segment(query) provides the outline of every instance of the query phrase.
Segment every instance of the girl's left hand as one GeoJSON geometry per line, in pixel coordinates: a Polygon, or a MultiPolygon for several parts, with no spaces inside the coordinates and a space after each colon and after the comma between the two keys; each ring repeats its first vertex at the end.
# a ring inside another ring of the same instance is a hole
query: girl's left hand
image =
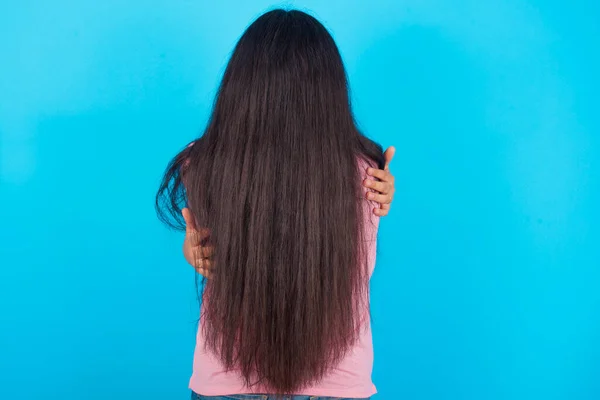
{"type": "Polygon", "coordinates": [[[394,176],[390,173],[389,165],[395,153],[395,148],[392,146],[387,149],[384,154],[385,162],[384,170],[379,169],[369,168],[367,170],[367,174],[378,179],[378,181],[368,178],[363,181],[363,185],[373,191],[368,191],[366,195],[367,199],[374,201],[379,203],[380,207],[373,210],[374,214],[378,216],[386,216],[389,212],[395,190],[394,181],[394,176]]]}
{"type": "Polygon", "coordinates": [[[187,262],[195,268],[197,272],[207,278],[212,277],[212,259],[214,252],[214,248],[206,243],[210,236],[210,231],[206,228],[197,229],[194,218],[188,208],[184,208],[181,212],[186,223],[186,230],[183,248],[184,256],[187,262]]]}

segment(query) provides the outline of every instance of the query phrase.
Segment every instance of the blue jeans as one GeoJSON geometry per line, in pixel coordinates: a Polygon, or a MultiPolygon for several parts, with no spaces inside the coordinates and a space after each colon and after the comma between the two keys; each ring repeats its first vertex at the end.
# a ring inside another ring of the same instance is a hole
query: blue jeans
{"type": "MultiPolygon", "coordinates": [[[[235,394],[219,396],[206,396],[200,395],[192,391],[192,400],[276,400],[275,396],[264,395],[260,394],[235,394]]],[[[313,396],[297,395],[292,396],[286,396],[281,399],[288,400],[369,400],[365,398],[360,399],[356,398],[340,398],[313,396]]]]}

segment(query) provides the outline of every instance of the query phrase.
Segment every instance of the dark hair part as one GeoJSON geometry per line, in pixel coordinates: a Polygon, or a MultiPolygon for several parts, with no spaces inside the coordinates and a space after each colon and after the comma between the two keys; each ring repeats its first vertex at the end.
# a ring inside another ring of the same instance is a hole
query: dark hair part
{"type": "Polygon", "coordinates": [[[311,16],[299,11],[274,10],[264,14],[248,27],[237,44],[225,71],[206,130],[196,142],[179,153],[169,164],[156,198],[157,209],[161,219],[173,227],[182,228],[181,208],[187,205],[196,219],[197,226],[210,228],[210,242],[215,248],[213,277],[205,282],[201,290],[203,302],[201,320],[206,339],[206,348],[216,354],[227,369],[239,371],[248,386],[259,384],[273,393],[290,394],[318,381],[340,361],[356,341],[365,316],[359,312],[364,301],[368,301],[368,275],[365,244],[362,237],[365,203],[360,181],[365,172],[360,159],[372,166],[383,167],[382,148],[362,135],[356,127],[351,110],[345,70],[335,42],[324,26],[311,16]]]}

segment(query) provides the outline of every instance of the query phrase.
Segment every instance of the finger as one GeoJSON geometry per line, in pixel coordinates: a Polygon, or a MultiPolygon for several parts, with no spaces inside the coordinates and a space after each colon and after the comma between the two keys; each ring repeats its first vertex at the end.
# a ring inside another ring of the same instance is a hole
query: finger
{"type": "Polygon", "coordinates": [[[192,214],[189,208],[183,208],[182,211],[182,215],[186,223],[186,233],[197,235],[194,239],[200,241],[206,239],[210,236],[210,230],[207,228],[197,228],[196,225],[195,219],[192,214]]]}
{"type": "Polygon", "coordinates": [[[393,186],[386,182],[380,182],[369,179],[365,179],[364,186],[374,190],[383,194],[387,194],[391,192],[393,190],[393,186]]]}
{"type": "Polygon", "coordinates": [[[196,230],[195,222],[191,212],[188,208],[183,208],[182,211],[182,215],[185,221],[186,225],[186,231],[191,231],[196,230]]]}
{"type": "Polygon", "coordinates": [[[186,240],[192,248],[196,248],[203,245],[205,240],[210,237],[210,230],[207,228],[202,228],[198,230],[186,230],[186,240]]]}
{"type": "Polygon", "coordinates": [[[392,196],[388,194],[380,194],[372,192],[368,192],[366,198],[369,200],[371,200],[381,204],[381,205],[389,203],[391,203],[392,199],[392,196]]]}
{"type": "Polygon", "coordinates": [[[214,253],[214,247],[212,246],[199,246],[197,249],[198,254],[200,259],[209,259],[213,257],[214,253]]]}
{"type": "Polygon", "coordinates": [[[213,261],[209,259],[197,259],[195,262],[194,267],[197,269],[201,268],[204,269],[209,270],[213,268],[213,261]]]}
{"type": "Polygon", "coordinates": [[[195,267],[195,270],[199,273],[205,277],[210,278],[213,274],[213,269],[212,264],[209,265],[208,266],[206,262],[203,262],[202,265],[195,267]]]}
{"type": "Polygon", "coordinates": [[[213,258],[214,252],[214,247],[212,246],[205,246],[197,245],[199,246],[191,247],[191,249],[192,259],[196,262],[195,266],[199,260],[208,260],[213,258]]]}
{"type": "Polygon", "coordinates": [[[210,230],[207,228],[200,228],[196,230],[197,235],[198,235],[200,240],[202,241],[209,238],[210,236],[210,230]]]}
{"type": "Polygon", "coordinates": [[[386,204],[381,204],[380,207],[377,208],[377,207],[373,210],[375,215],[380,216],[384,216],[388,215],[390,208],[390,204],[388,203],[386,204]]]}
{"type": "Polygon", "coordinates": [[[384,170],[372,168],[368,168],[367,170],[367,174],[371,176],[375,177],[381,180],[382,181],[393,181],[393,177],[389,171],[390,170],[384,170]]]}
{"type": "Polygon", "coordinates": [[[396,149],[392,146],[390,146],[384,153],[385,164],[384,169],[387,170],[389,169],[389,165],[391,162],[395,154],[396,149]]]}
{"type": "Polygon", "coordinates": [[[378,208],[374,208],[373,213],[374,211],[374,214],[380,217],[387,216],[389,212],[389,209],[378,208]]]}
{"type": "Polygon", "coordinates": [[[212,277],[213,275],[211,271],[203,268],[197,268],[196,271],[198,273],[204,277],[208,279],[212,277]]]}

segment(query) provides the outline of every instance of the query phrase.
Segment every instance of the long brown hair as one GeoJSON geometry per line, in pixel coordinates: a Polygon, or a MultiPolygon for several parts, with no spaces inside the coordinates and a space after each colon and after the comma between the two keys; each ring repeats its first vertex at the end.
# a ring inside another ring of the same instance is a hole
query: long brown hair
{"type": "Polygon", "coordinates": [[[185,148],[169,164],[156,198],[159,216],[171,226],[182,228],[181,208],[188,205],[199,226],[210,229],[210,242],[216,249],[213,261],[214,276],[199,287],[203,297],[202,327],[206,338],[206,348],[218,356],[226,369],[239,371],[249,387],[258,384],[272,393],[295,393],[320,379],[341,360],[357,339],[363,319],[358,311],[368,296],[368,275],[364,242],[362,238],[364,201],[361,189],[361,178],[364,172],[358,160],[380,167],[384,164],[381,147],[361,134],[357,128],[351,111],[345,70],[335,42],[322,24],[308,14],[298,11],[275,10],[264,14],[248,27],[237,44],[223,76],[210,120],[203,135],[190,147],[185,148]]]}

